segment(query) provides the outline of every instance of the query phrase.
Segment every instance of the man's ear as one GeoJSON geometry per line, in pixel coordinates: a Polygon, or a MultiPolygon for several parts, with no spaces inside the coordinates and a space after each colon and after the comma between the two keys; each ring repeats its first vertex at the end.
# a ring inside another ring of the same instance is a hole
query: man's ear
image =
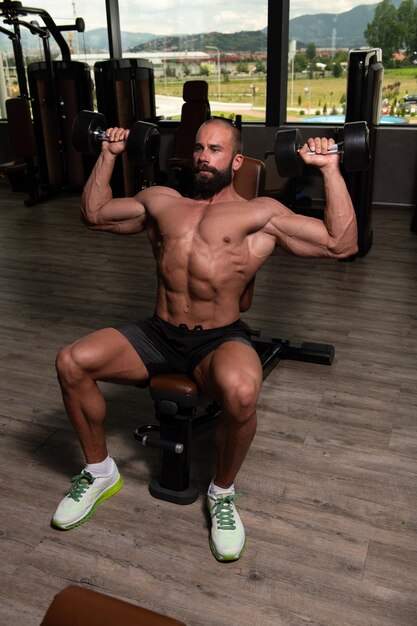
{"type": "Polygon", "coordinates": [[[232,168],[235,173],[238,169],[239,170],[243,163],[243,158],[244,158],[242,154],[236,154],[233,159],[232,168]]]}

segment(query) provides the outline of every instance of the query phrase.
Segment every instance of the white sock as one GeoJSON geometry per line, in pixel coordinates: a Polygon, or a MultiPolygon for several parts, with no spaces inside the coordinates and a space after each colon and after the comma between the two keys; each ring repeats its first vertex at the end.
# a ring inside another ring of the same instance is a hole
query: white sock
{"type": "Polygon", "coordinates": [[[114,469],[115,465],[113,459],[109,456],[107,456],[106,459],[99,463],[86,464],[85,469],[87,471],[94,477],[109,477],[112,473],[114,469]]]}
{"type": "Polygon", "coordinates": [[[208,491],[208,495],[213,497],[214,498],[222,494],[230,493],[234,494],[235,493],[235,489],[234,484],[227,488],[223,488],[219,487],[214,483],[214,479],[212,479],[209,486],[208,491]]]}

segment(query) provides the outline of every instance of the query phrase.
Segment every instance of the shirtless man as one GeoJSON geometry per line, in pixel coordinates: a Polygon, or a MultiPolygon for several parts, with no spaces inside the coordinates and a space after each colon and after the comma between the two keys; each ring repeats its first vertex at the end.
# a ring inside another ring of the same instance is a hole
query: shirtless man
{"type": "Polygon", "coordinates": [[[357,250],[357,230],[354,210],[340,170],[338,154],[325,154],[333,139],[310,138],[300,151],[303,160],[321,169],[327,201],[324,221],[295,214],[278,201],[263,196],[247,202],[234,191],[232,180],[243,159],[240,132],[226,120],[214,119],[203,124],[197,134],[194,155],[196,199],[185,198],[171,188],[157,186],[144,189],[132,198],[113,198],[109,183],[117,155],[123,151],[129,131],[121,128],[108,128],[109,142],[103,142],[101,153],[85,187],[82,198],[82,218],[89,228],[127,235],[146,230],[155,256],[158,274],[158,289],[154,318],[97,331],[61,350],[57,357],[57,370],[65,407],[83,449],[88,464],[73,480],[72,489],[59,505],[51,522],[58,528],[69,529],[85,521],[99,503],[119,490],[123,482],[114,461],[108,454],[104,433],[105,401],[96,381],[140,383],[155,373],[174,372],[186,373],[223,408],[216,425],[217,469],[209,487],[207,501],[211,516],[210,547],[219,561],[238,560],[245,546],[245,532],[235,504],[234,482],[256,431],[256,407],[262,381],[262,368],[257,354],[251,344],[247,326],[239,320],[239,300],[245,286],[270,255],[276,245],[299,256],[341,258],[355,254],[357,250]],[[315,154],[308,153],[308,146],[315,150],[315,154]]]}

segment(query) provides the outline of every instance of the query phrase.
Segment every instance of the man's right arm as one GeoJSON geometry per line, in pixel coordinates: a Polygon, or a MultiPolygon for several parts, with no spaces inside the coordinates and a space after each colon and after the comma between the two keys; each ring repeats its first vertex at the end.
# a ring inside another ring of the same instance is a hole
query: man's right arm
{"type": "Polygon", "coordinates": [[[82,220],[90,229],[113,232],[120,234],[130,234],[142,232],[145,228],[146,222],[146,211],[138,196],[127,198],[113,198],[110,182],[116,159],[125,149],[125,142],[130,131],[118,128],[106,130],[111,142],[103,142],[101,152],[83,190],[81,204],[81,214],[82,220]]]}

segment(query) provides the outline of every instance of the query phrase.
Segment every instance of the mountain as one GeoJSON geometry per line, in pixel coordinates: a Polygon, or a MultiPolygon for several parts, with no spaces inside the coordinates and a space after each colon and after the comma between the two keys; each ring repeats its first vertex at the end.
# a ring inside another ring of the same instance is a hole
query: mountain
{"type": "Polygon", "coordinates": [[[216,32],[188,35],[158,37],[145,43],[141,43],[129,49],[130,52],[173,50],[203,50],[208,46],[216,46],[223,52],[266,52],[267,36],[267,28],[257,31],[243,31],[227,34],[216,32]]]}
{"type": "MultiPolygon", "coordinates": [[[[73,44],[77,39],[80,52],[98,52],[108,50],[108,33],[107,28],[103,27],[80,33],[72,32],[73,44]]],[[[156,38],[156,34],[146,33],[141,33],[121,32],[123,50],[127,50],[134,46],[156,38]]],[[[21,34],[22,46],[25,51],[39,51],[42,45],[38,36],[31,34],[27,28],[21,28],[21,34]]],[[[12,45],[8,37],[3,35],[0,31],[0,51],[9,51],[12,55],[12,45]]],[[[51,36],[50,44],[52,49],[56,49],[55,42],[51,36]]],[[[63,37],[68,41],[68,35],[64,32],[63,37]]]]}
{"type": "MultiPolygon", "coordinates": [[[[372,21],[377,4],[371,5],[360,5],[346,12],[338,14],[325,13],[299,16],[290,20],[289,27],[289,36],[299,41],[298,46],[312,42],[319,48],[326,47],[345,48],[349,49],[366,45],[363,33],[368,23],[372,21]]],[[[206,45],[217,46],[223,52],[246,52],[250,53],[266,51],[266,38],[267,28],[257,31],[243,31],[227,34],[215,32],[180,36],[166,36],[162,37],[149,33],[134,33],[122,31],[121,35],[123,50],[133,52],[167,50],[202,50],[206,45]]],[[[79,34],[73,33],[73,40],[77,36],[79,52],[98,52],[108,50],[108,35],[107,28],[99,28],[79,34]]],[[[39,51],[40,45],[38,37],[30,34],[27,29],[21,28],[23,48],[29,51],[33,49],[39,51]]],[[[12,47],[8,38],[0,33],[0,51],[11,51],[12,47]]],[[[390,0],[397,7],[402,0],[390,0]]],[[[51,39],[51,49],[55,44],[51,39]]]]}
{"type": "MultiPolygon", "coordinates": [[[[373,20],[374,15],[377,4],[371,5],[360,5],[346,12],[338,14],[321,13],[321,14],[305,15],[291,19],[289,25],[289,37],[298,40],[298,48],[313,41],[317,48],[327,48],[332,47],[349,49],[367,45],[364,34],[367,24],[373,20]]],[[[266,52],[267,28],[260,31],[248,31],[225,34],[215,32],[193,35],[161,37],[138,43],[129,50],[133,52],[140,52],[164,50],[190,50],[203,49],[208,45],[217,46],[223,52],[266,52]]],[[[392,4],[398,6],[401,0],[392,0],[392,4]]]]}
{"type": "Polygon", "coordinates": [[[354,48],[367,45],[363,33],[368,23],[372,21],[375,11],[376,5],[360,5],[346,12],[337,15],[333,14],[324,14],[304,15],[290,20],[289,29],[289,33],[290,39],[294,38],[299,42],[307,43],[314,42],[316,47],[325,48],[335,47],[336,48],[354,48]]]}

